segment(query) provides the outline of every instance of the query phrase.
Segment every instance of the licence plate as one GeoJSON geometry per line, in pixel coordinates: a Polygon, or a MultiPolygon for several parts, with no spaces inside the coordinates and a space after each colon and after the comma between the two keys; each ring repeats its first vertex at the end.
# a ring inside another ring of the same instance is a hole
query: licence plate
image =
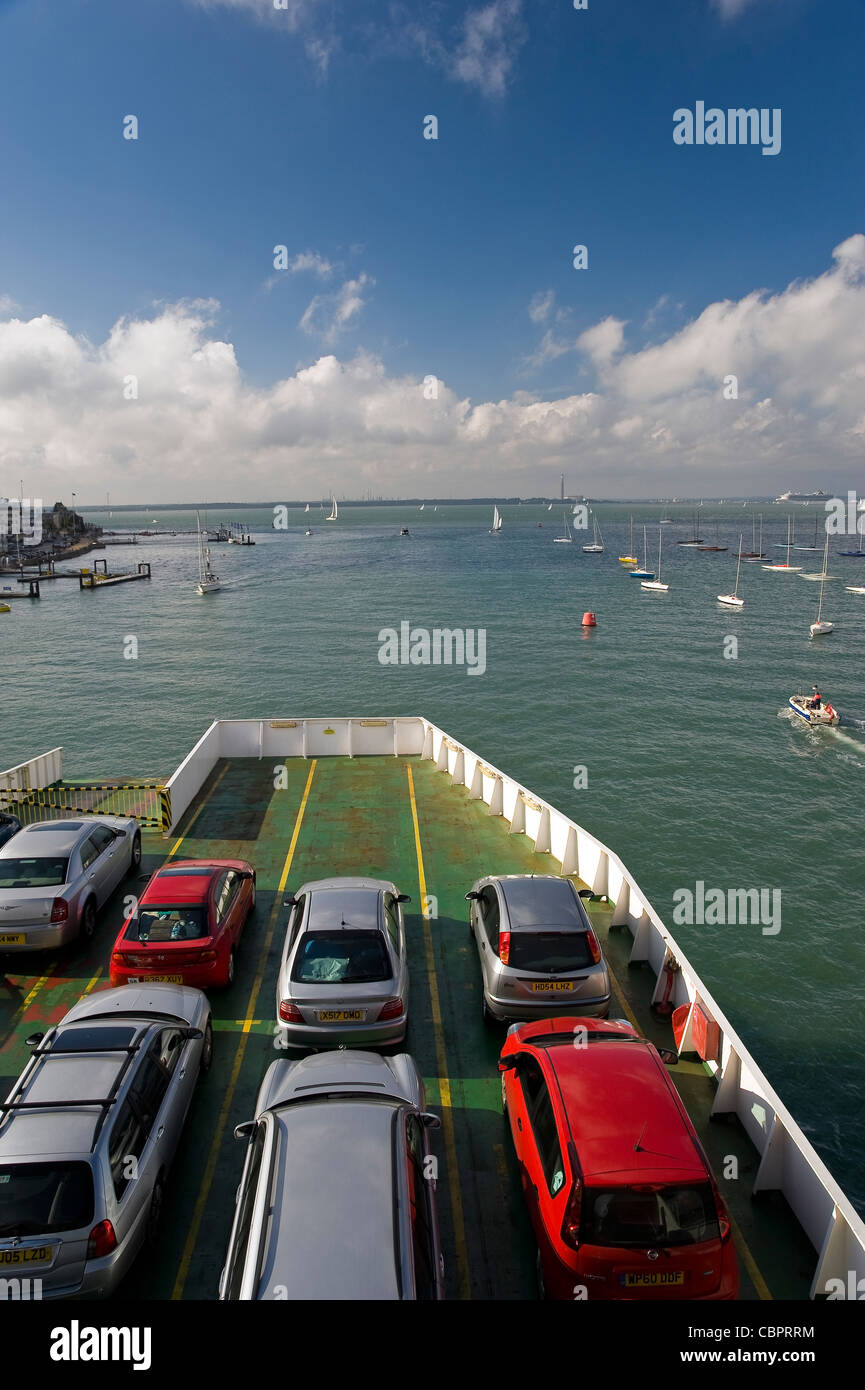
{"type": "Polygon", "coordinates": [[[530,987],[533,992],[569,992],[573,990],[574,986],[574,981],[555,981],[551,982],[533,982],[530,987]]]}
{"type": "Polygon", "coordinates": [[[149,974],[144,977],[128,977],[127,984],[157,983],[164,983],[183,984],[183,976],[179,974],[149,974]]]}
{"type": "Polygon", "coordinates": [[[0,1267],[36,1267],[48,1265],[53,1261],[55,1250],[54,1246],[42,1246],[44,1247],[20,1248],[9,1250],[0,1250],[0,1267]]]}
{"type": "Polygon", "coordinates": [[[319,1022],[362,1022],[364,1019],[364,1011],[355,1009],[357,1010],[318,1010],[318,1017],[319,1022]]]}
{"type": "Polygon", "coordinates": [[[0,933],[0,947],[7,945],[24,945],[26,942],[26,936],[23,934],[18,934],[0,933]]]}
{"type": "Polygon", "coordinates": [[[630,1272],[620,1276],[620,1282],[627,1287],[633,1287],[680,1286],[684,1284],[684,1272],[658,1271],[656,1272],[630,1272]]]}

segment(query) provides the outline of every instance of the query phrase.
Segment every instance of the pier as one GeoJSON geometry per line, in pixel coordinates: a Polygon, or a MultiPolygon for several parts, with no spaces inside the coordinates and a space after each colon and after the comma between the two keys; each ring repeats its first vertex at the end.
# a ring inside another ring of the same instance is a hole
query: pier
{"type": "Polygon", "coordinates": [[[108,572],[106,560],[96,560],[94,564],[93,571],[89,573],[83,570],[79,575],[79,586],[81,590],[87,589],[91,590],[151,578],[151,565],[147,562],[140,562],[135,572],[123,572],[112,574],[108,572]]]}

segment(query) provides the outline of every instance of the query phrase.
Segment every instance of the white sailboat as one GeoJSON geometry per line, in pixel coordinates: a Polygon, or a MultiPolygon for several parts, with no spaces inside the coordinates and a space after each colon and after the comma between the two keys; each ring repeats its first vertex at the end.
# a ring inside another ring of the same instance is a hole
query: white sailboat
{"type": "Polygon", "coordinates": [[[573,538],[567,516],[567,512],[565,504],[564,487],[564,474],[562,474],[560,487],[562,508],[563,508],[563,534],[559,537],[555,537],[553,543],[562,544],[573,544],[573,538]]]}
{"type": "Polygon", "coordinates": [[[834,629],[834,624],[830,621],[822,619],[822,611],[826,570],[828,559],[829,536],[827,531],[824,549],[824,568],[821,583],[817,620],[810,625],[810,637],[831,633],[834,629]]]}
{"type": "Polygon", "coordinates": [[[419,506],[418,511],[423,511],[425,506],[424,502],[419,506]]]}
{"type": "Polygon", "coordinates": [[[212,572],[209,548],[204,545],[201,529],[200,514],[196,512],[199,558],[199,580],[196,586],[196,590],[200,596],[217,591],[221,588],[220,579],[212,572]]]}
{"type": "Polygon", "coordinates": [[[737,568],[736,585],[732,594],[717,595],[718,602],[726,606],[741,608],[744,606],[744,600],[738,596],[738,587],[740,574],[742,555],[742,533],[740,533],[737,560],[737,568]]]}
{"type": "Polygon", "coordinates": [[[499,534],[502,528],[502,519],[497,507],[498,506],[494,506],[493,521],[490,530],[490,534],[495,535],[499,534]]]}
{"type": "Polygon", "coordinates": [[[605,548],[603,543],[599,525],[596,517],[593,512],[593,543],[582,546],[584,553],[603,553],[605,548]]]}
{"type": "Polygon", "coordinates": [[[797,572],[801,571],[801,567],[795,567],[789,566],[792,536],[791,525],[791,519],[788,514],[787,541],[786,549],[787,555],[786,563],[782,564],[765,564],[762,566],[764,570],[779,572],[797,572]]]}
{"type": "Polygon", "coordinates": [[[662,531],[659,523],[659,545],[658,576],[658,580],[645,580],[641,581],[641,588],[654,591],[669,592],[669,585],[662,582],[661,560],[662,544],[662,531]]]}
{"type": "Polygon", "coordinates": [[[328,521],[334,521],[338,519],[338,506],[334,495],[332,493],[332,505],[330,514],[325,519],[328,521]]]}
{"type": "Polygon", "coordinates": [[[800,578],[814,582],[819,581],[823,583],[834,580],[838,577],[831,575],[827,572],[828,558],[828,550],[829,534],[827,530],[826,535],[826,543],[824,547],[824,561],[822,571],[811,573],[801,573],[800,578]]]}
{"type": "Polygon", "coordinates": [[[304,510],[307,514],[310,510],[309,504],[307,503],[304,510]]]}
{"type": "Polygon", "coordinates": [[[653,580],[655,576],[654,572],[648,570],[647,563],[647,539],[646,526],[643,527],[644,537],[644,561],[642,569],[634,568],[628,571],[629,577],[636,577],[641,580],[653,580]]]}

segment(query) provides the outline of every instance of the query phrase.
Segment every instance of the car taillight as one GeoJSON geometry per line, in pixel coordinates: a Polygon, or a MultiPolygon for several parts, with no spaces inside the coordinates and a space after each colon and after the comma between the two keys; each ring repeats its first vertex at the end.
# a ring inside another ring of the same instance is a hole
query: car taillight
{"type": "Polygon", "coordinates": [[[302,1012],[294,1005],[287,1001],[281,1001],[279,1005],[279,1017],[281,1021],[296,1023],[300,1023],[304,1022],[302,1012]]]}
{"type": "Polygon", "coordinates": [[[509,964],[510,944],[511,933],[508,931],[500,931],[498,939],[498,948],[500,961],[504,965],[509,964]]]}
{"type": "Polygon", "coordinates": [[[593,961],[597,964],[601,959],[601,949],[596,936],[593,930],[589,929],[586,934],[586,939],[593,961]]]}
{"type": "Polygon", "coordinates": [[[582,1181],[576,1178],[569,1195],[561,1229],[561,1240],[575,1251],[578,1247],[578,1243],[581,1213],[582,1181]]]}
{"type": "Polygon", "coordinates": [[[403,1012],[404,1007],[402,998],[398,997],[391,1000],[383,1006],[378,1016],[378,1021],[383,1021],[399,1017],[403,1012]]]}
{"type": "Polygon", "coordinates": [[[111,1253],[117,1247],[117,1239],[112,1223],[106,1219],[94,1226],[89,1234],[87,1254],[87,1258],[99,1258],[111,1253]]]}
{"type": "Polygon", "coordinates": [[[112,965],[125,965],[130,962],[130,958],[126,953],[116,950],[112,952],[110,960],[112,965]]]}
{"type": "Polygon", "coordinates": [[[68,903],[64,900],[56,897],[53,901],[50,920],[53,923],[61,923],[67,921],[69,913],[68,903]]]}
{"type": "Polygon", "coordinates": [[[209,963],[215,961],[218,957],[218,951],[209,949],[208,950],[204,950],[197,954],[197,959],[202,963],[209,963]]]}

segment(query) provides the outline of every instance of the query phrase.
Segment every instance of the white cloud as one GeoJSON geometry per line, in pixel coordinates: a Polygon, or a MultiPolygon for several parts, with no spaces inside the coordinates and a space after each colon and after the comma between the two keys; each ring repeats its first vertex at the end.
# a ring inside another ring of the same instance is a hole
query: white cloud
{"type": "Polygon", "coordinates": [[[736,17],[746,9],[754,0],[713,0],[714,7],[719,10],[723,18],[727,19],[736,17]]]}
{"type": "Polygon", "coordinates": [[[315,295],[305,311],[298,325],[306,332],[321,337],[325,343],[332,344],[349,327],[365,305],[364,291],[375,284],[374,278],[362,272],[355,278],[344,282],[340,289],[330,294],[315,295]]]}
{"type": "Polygon", "coordinates": [[[548,318],[554,305],[555,298],[554,291],[548,290],[544,292],[539,291],[533,296],[528,309],[529,316],[533,322],[540,323],[548,318]]]}
{"type": "Polygon", "coordinates": [[[478,89],[486,96],[504,96],[517,54],[525,41],[525,33],[521,20],[522,0],[493,0],[482,9],[470,10],[465,16],[460,41],[448,56],[445,65],[452,77],[478,89]]]}
{"type": "MultiPolygon", "coordinates": [[[[780,491],[790,486],[861,487],[865,384],[865,235],[842,241],[823,275],[711,305],[660,344],[624,352],[621,322],[608,317],[581,336],[595,358],[596,389],[548,401],[532,391],[475,403],[442,380],[437,400],[426,400],[420,375],[393,374],[381,360],[361,350],[346,362],[329,353],[266,386],[246,382],[231,343],[220,338],[213,301],[161,305],[150,318],[122,318],[101,345],[92,343],[49,314],[0,322],[0,477],[24,478],[28,495],[102,497],[107,487],[117,499],[187,501],[207,495],[278,501],[317,493],[325,483],[341,491],[475,493],[556,491],[559,471],[579,453],[582,489],[600,495],[780,491]],[[723,377],[738,375],[739,400],[723,399],[723,377]],[[123,400],[123,380],[138,377],[138,400],[123,400]]],[[[346,281],[320,313],[323,327],[355,322],[368,278],[346,281]]]]}
{"type": "Polygon", "coordinates": [[[320,278],[326,278],[332,273],[334,268],[333,264],[324,258],[317,252],[305,252],[297,254],[289,266],[290,271],[294,273],[305,272],[312,272],[320,278]]]}
{"type": "Polygon", "coordinates": [[[20,307],[8,294],[0,293],[0,313],[11,313],[15,311],[20,307]]]}

